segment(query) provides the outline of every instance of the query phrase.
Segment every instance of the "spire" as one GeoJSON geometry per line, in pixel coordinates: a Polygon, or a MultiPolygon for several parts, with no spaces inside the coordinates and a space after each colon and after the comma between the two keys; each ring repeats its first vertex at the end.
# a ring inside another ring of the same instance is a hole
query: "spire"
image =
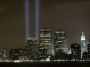
{"type": "Polygon", "coordinates": [[[84,35],[84,32],[82,32],[82,35],[84,35]]]}

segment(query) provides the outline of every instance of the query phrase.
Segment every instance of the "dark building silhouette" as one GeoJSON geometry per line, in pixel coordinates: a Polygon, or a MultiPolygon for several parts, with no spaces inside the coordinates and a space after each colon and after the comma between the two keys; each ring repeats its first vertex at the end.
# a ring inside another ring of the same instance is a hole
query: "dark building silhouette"
{"type": "Polygon", "coordinates": [[[60,60],[58,59],[64,59],[62,58],[63,56],[62,50],[63,51],[64,50],[65,40],[65,34],[63,30],[59,30],[55,32],[54,39],[54,50],[56,59],[60,60]]]}
{"type": "Polygon", "coordinates": [[[9,54],[10,52],[10,59],[13,60],[31,60],[31,58],[32,58],[30,53],[30,49],[20,48],[15,48],[17,49],[13,48],[15,49],[10,49],[9,54]]]}
{"type": "Polygon", "coordinates": [[[38,45],[39,43],[37,39],[33,38],[29,38],[26,44],[25,49],[29,49],[30,54],[30,58],[33,60],[36,60],[38,55],[38,45]]]}
{"type": "Polygon", "coordinates": [[[82,56],[82,60],[88,60],[88,52],[84,52],[82,56]]]}
{"type": "Polygon", "coordinates": [[[90,61],[90,42],[88,45],[88,58],[90,61]]]}
{"type": "Polygon", "coordinates": [[[81,57],[80,53],[81,55],[81,48],[79,44],[75,43],[73,44],[71,44],[71,59],[74,60],[79,60],[81,57]]]}

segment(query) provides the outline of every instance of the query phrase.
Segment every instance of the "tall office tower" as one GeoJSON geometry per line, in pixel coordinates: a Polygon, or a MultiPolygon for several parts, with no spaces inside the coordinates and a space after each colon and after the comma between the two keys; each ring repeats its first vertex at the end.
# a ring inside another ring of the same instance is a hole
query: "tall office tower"
{"type": "Polygon", "coordinates": [[[88,45],[88,58],[90,61],[90,42],[88,45]]]}
{"type": "Polygon", "coordinates": [[[25,47],[26,49],[30,49],[30,55],[32,58],[30,59],[35,60],[37,59],[37,55],[38,47],[37,48],[38,44],[37,46],[38,40],[34,38],[29,38],[27,42],[25,47]]]}
{"type": "Polygon", "coordinates": [[[89,45],[90,43],[90,38],[89,36],[88,43],[89,45]]]}
{"type": "Polygon", "coordinates": [[[74,60],[79,60],[81,57],[81,48],[79,44],[75,43],[76,44],[71,44],[71,59],[74,60]]]}
{"type": "Polygon", "coordinates": [[[46,28],[44,28],[40,30],[39,45],[38,47],[39,49],[39,59],[42,59],[40,60],[44,59],[45,60],[47,58],[49,58],[47,57],[51,55],[51,45],[52,47],[51,41],[51,37],[50,30],[46,28]]]}
{"type": "Polygon", "coordinates": [[[88,52],[88,58],[90,61],[90,38],[89,36],[87,48],[88,52]]]}
{"type": "Polygon", "coordinates": [[[87,48],[86,39],[84,32],[82,32],[81,35],[81,40],[80,38],[81,44],[81,56],[82,58],[82,54],[85,52],[87,52],[87,48]]]}
{"type": "Polygon", "coordinates": [[[55,55],[59,57],[61,55],[61,51],[62,52],[68,53],[68,48],[66,42],[66,36],[64,31],[60,30],[59,30],[57,31],[56,32],[54,38],[54,45],[55,55]]]}

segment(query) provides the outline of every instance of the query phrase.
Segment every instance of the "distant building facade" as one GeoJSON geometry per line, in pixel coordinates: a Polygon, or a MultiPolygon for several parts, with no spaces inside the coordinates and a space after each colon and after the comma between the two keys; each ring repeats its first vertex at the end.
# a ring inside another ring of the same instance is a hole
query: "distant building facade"
{"type": "Polygon", "coordinates": [[[88,52],[84,52],[82,56],[82,60],[88,60],[88,52]]]}
{"type": "Polygon", "coordinates": [[[39,51],[39,58],[41,59],[45,59],[49,56],[51,55],[51,45],[52,47],[51,40],[51,36],[50,29],[44,28],[40,30],[39,45],[38,47],[39,51]]]}
{"type": "Polygon", "coordinates": [[[26,44],[26,48],[25,46],[26,49],[30,49],[30,54],[32,58],[32,59],[36,60],[38,57],[38,47],[39,41],[37,39],[33,38],[29,38],[26,44]]]}
{"type": "Polygon", "coordinates": [[[62,52],[66,52],[64,51],[66,50],[68,54],[68,51],[66,49],[68,49],[66,42],[66,36],[64,31],[63,30],[59,30],[55,32],[54,39],[54,45],[55,57],[56,55],[57,59],[60,59],[61,55],[62,57],[62,52]]]}
{"type": "Polygon", "coordinates": [[[80,60],[81,58],[81,48],[79,44],[75,43],[73,44],[71,44],[71,59],[74,60],[80,60]]]}
{"type": "Polygon", "coordinates": [[[83,54],[85,52],[87,52],[87,48],[86,39],[84,32],[82,32],[81,35],[81,40],[80,38],[81,46],[81,59],[83,54]]]}
{"type": "Polygon", "coordinates": [[[88,58],[90,61],[90,44],[88,44],[88,58]]]}
{"type": "Polygon", "coordinates": [[[32,55],[31,57],[30,49],[20,48],[13,48],[15,49],[10,49],[9,53],[10,55],[10,59],[13,60],[32,60],[32,55]]]}

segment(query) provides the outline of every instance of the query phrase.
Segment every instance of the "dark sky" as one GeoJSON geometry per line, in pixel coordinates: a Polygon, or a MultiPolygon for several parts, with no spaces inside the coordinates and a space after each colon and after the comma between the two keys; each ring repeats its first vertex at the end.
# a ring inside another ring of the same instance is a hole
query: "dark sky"
{"type": "MultiPolygon", "coordinates": [[[[89,36],[90,30],[90,1],[88,0],[41,0],[40,9],[41,7],[40,12],[40,27],[45,27],[50,28],[52,33],[54,33],[57,29],[62,28],[66,33],[68,40],[69,43],[75,42],[79,42],[80,34],[82,31],[85,32],[86,35],[89,36]]],[[[20,48],[24,47],[24,35],[25,37],[24,32],[25,34],[24,29],[24,0],[0,0],[0,48],[7,48],[5,47],[9,48],[10,47],[15,48],[19,47],[20,48]]],[[[35,10],[34,4],[34,0],[31,0],[30,7],[31,22],[32,24],[30,26],[30,30],[31,30],[30,32],[33,36],[34,34],[34,8],[35,10]]]]}

